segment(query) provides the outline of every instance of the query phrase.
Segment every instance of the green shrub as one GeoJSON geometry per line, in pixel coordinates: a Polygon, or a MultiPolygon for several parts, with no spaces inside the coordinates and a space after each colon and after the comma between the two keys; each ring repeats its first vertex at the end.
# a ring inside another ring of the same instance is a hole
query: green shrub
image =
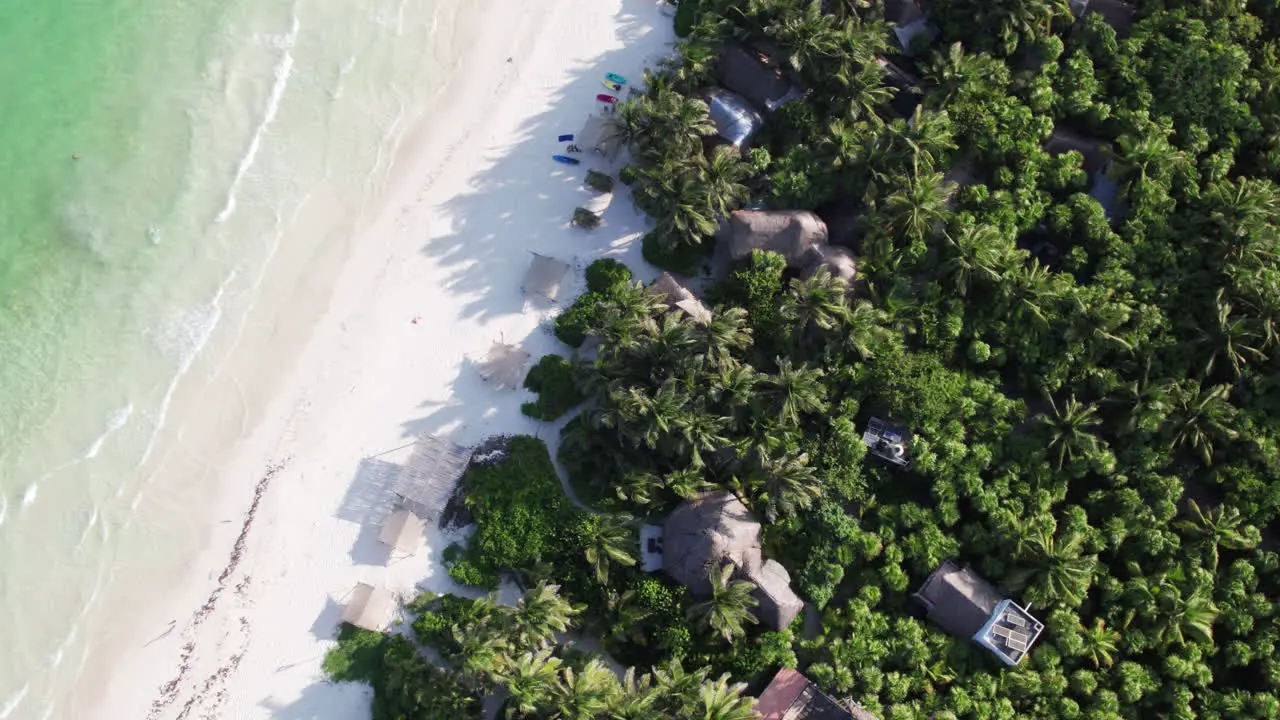
{"type": "Polygon", "coordinates": [[[360,682],[372,684],[381,672],[387,636],[381,633],[368,631],[343,623],[335,646],[326,653],[322,667],[327,677],[336,682],[360,682]]]}
{"type": "Polygon", "coordinates": [[[602,193],[609,193],[613,191],[615,182],[612,176],[595,170],[589,170],[584,182],[585,186],[595,191],[602,193]]]}
{"type": "Polygon", "coordinates": [[[618,283],[631,281],[632,273],[626,265],[612,258],[601,258],[591,263],[586,270],[585,275],[588,290],[593,292],[604,293],[618,283]]]}
{"type": "Polygon", "coordinates": [[[598,319],[600,302],[607,298],[600,292],[588,292],[579,296],[571,306],[557,317],[555,323],[555,334],[560,341],[571,347],[580,347],[586,339],[587,332],[594,327],[594,323],[598,319]]]}
{"type": "Polygon", "coordinates": [[[707,254],[703,246],[682,244],[671,248],[664,248],[652,231],[644,236],[642,247],[642,254],[645,260],[658,268],[682,275],[689,276],[697,275],[702,261],[707,254]]]}
{"type": "Polygon", "coordinates": [[[475,587],[491,591],[497,589],[499,582],[499,577],[497,573],[483,569],[465,560],[461,560],[448,567],[448,576],[459,584],[475,587]]]}
{"type": "Polygon", "coordinates": [[[631,185],[637,178],[637,170],[631,165],[625,165],[619,172],[618,181],[625,185],[631,185]]]}
{"type": "Polygon", "coordinates": [[[601,224],[601,217],[587,208],[579,207],[573,211],[572,224],[577,227],[581,227],[587,229],[593,229],[597,227],[601,224]]]}
{"type": "Polygon", "coordinates": [[[522,404],[522,412],[529,417],[546,421],[555,420],[585,399],[578,387],[573,364],[560,355],[550,354],[542,358],[527,374],[524,384],[524,388],[539,394],[537,402],[522,404]]]}
{"type": "Polygon", "coordinates": [[[674,24],[675,32],[678,37],[687,37],[692,31],[697,22],[698,16],[699,4],[697,0],[680,0],[674,18],[674,24]]]}
{"type": "MultiPolygon", "coordinates": [[[[467,555],[454,569],[470,562],[481,571],[474,577],[485,580],[502,571],[524,572],[531,570],[557,548],[556,537],[558,529],[572,524],[579,511],[570,504],[565,496],[545,443],[540,439],[528,436],[515,436],[506,441],[502,458],[490,464],[473,464],[462,479],[466,506],[474,520],[476,531],[469,541],[467,555]]],[[[470,568],[458,572],[472,574],[470,568]]]]}

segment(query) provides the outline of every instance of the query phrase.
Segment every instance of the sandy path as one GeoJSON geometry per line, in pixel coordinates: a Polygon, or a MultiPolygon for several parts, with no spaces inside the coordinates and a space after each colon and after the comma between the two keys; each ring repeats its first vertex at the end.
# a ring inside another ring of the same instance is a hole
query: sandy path
{"type": "Polygon", "coordinates": [[[212,542],[175,595],[172,611],[154,616],[130,661],[119,669],[99,710],[105,718],[365,718],[369,698],[361,688],[325,685],[319,671],[346,595],[357,581],[367,581],[408,595],[415,586],[452,590],[437,558],[449,540],[432,531],[427,550],[409,559],[391,560],[376,540],[376,524],[389,507],[385,485],[408,454],[413,433],[445,433],[467,444],[496,433],[555,433],[518,413],[525,393],[494,390],[476,376],[474,364],[498,337],[520,345],[534,356],[565,350],[546,329],[553,305],[524,301],[519,288],[533,250],[574,264],[563,298],[580,291],[582,267],[607,252],[640,268],[638,235],[644,224],[622,195],[606,213],[604,226],[590,234],[566,226],[588,165],[573,169],[551,162],[558,134],[579,131],[606,71],[634,75],[671,40],[670,21],[651,0],[558,0],[554,3],[492,0],[481,7],[483,28],[436,109],[400,153],[386,205],[333,280],[327,309],[261,420],[243,434],[233,449],[221,482],[226,491],[211,516],[240,520],[214,527],[212,542]]]}

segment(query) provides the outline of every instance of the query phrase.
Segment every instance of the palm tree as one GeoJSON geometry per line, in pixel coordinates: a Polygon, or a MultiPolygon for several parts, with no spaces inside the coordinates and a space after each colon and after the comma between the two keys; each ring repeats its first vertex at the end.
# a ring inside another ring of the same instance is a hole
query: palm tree
{"type": "Polygon", "coordinates": [[[767,403],[767,412],[770,416],[777,415],[794,426],[799,426],[801,413],[823,413],[826,408],[826,387],[822,382],[823,370],[805,365],[794,366],[790,358],[780,356],[775,359],[779,369],[776,375],[763,375],[760,384],[760,395],[767,403]]]}
{"type": "Polygon", "coordinates": [[[937,108],[946,108],[974,93],[974,89],[990,87],[1002,89],[1008,84],[1008,70],[1005,64],[987,55],[970,55],[965,53],[962,43],[957,41],[948,47],[947,51],[937,53],[922,67],[924,76],[933,86],[925,98],[925,105],[937,108]]]}
{"type": "Polygon", "coordinates": [[[746,687],[745,683],[729,684],[729,674],[725,673],[717,679],[703,684],[699,693],[702,705],[704,720],[753,720],[759,716],[754,710],[755,699],[743,694],[746,687]]]}
{"type": "Polygon", "coordinates": [[[658,717],[687,717],[694,711],[700,697],[701,689],[707,678],[707,669],[704,667],[692,672],[685,671],[679,659],[671,659],[653,668],[653,682],[659,698],[658,717]]]}
{"type": "Polygon", "coordinates": [[[717,311],[706,323],[695,323],[691,331],[692,340],[691,348],[697,361],[704,367],[724,369],[737,353],[751,346],[752,338],[746,310],[740,307],[732,307],[717,311]]]}
{"type": "Polygon", "coordinates": [[[1048,399],[1052,410],[1052,415],[1040,414],[1037,419],[1049,429],[1050,435],[1047,450],[1056,456],[1057,467],[1061,469],[1066,462],[1074,460],[1078,457],[1089,457],[1098,453],[1100,446],[1099,439],[1091,432],[1101,424],[1095,406],[1079,403],[1073,395],[1069,398],[1062,409],[1058,408],[1051,395],[1048,399]]]}
{"type": "Polygon", "coordinates": [[[553,648],[544,648],[536,653],[530,652],[511,660],[499,675],[499,679],[504,684],[509,697],[505,705],[505,714],[508,718],[534,715],[549,701],[557,684],[562,661],[553,655],[553,648]]]}
{"type": "Polygon", "coordinates": [[[1254,526],[1246,524],[1239,510],[1233,506],[1220,505],[1207,511],[1202,510],[1196,501],[1188,499],[1188,517],[1175,522],[1175,526],[1186,534],[1206,552],[1210,560],[1208,569],[1212,572],[1216,572],[1219,564],[1219,549],[1241,550],[1254,548],[1260,540],[1259,532],[1254,526]]]}
{"type": "Polygon", "coordinates": [[[1083,643],[1085,656],[1096,668],[1112,665],[1120,637],[1120,632],[1106,628],[1105,620],[1098,617],[1091,628],[1080,623],[1079,630],[1083,643]]]}
{"type": "Polygon", "coordinates": [[[851,306],[845,319],[844,329],[846,347],[851,350],[861,359],[871,359],[874,355],[874,348],[890,336],[890,332],[883,326],[887,319],[885,313],[868,300],[859,300],[851,306]]]}
{"type": "Polygon", "coordinates": [[[1166,132],[1149,130],[1147,134],[1138,136],[1124,135],[1118,138],[1116,143],[1118,151],[1108,171],[1121,185],[1126,194],[1132,193],[1134,189],[1154,180],[1163,181],[1167,174],[1190,164],[1185,155],[1169,143],[1166,132]]]}
{"type": "Polygon", "coordinates": [[[888,231],[897,236],[916,241],[923,241],[932,233],[935,225],[941,223],[947,215],[949,198],[953,188],[945,179],[942,172],[929,172],[913,173],[901,179],[901,185],[884,200],[884,212],[888,231]]]}
{"type": "Polygon", "coordinates": [[[967,224],[954,236],[944,231],[943,238],[946,249],[946,258],[939,267],[940,278],[961,296],[967,296],[969,289],[976,282],[996,284],[1000,279],[1006,263],[1005,257],[1007,245],[994,226],[983,224],[967,224]]]}
{"type": "Polygon", "coordinates": [[[1212,208],[1207,219],[1216,228],[1221,247],[1221,263],[1242,265],[1255,270],[1271,265],[1279,257],[1275,224],[1280,217],[1280,198],[1274,185],[1268,181],[1245,177],[1235,182],[1224,180],[1212,185],[1206,194],[1206,204],[1212,208]]]}
{"type": "Polygon", "coordinates": [[[719,368],[710,378],[710,397],[714,399],[722,416],[729,419],[732,427],[741,428],[750,418],[749,408],[756,395],[756,388],[760,381],[761,376],[751,365],[735,363],[726,367],[719,368]]]}
{"type": "Polygon", "coordinates": [[[514,615],[516,636],[524,647],[543,647],[554,638],[555,633],[565,633],[573,624],[573,616],[581,612],[559,595],[559,585],[542,583],[526,593],[517,603],[514,615]]]}
{"type": "Polygon", "coordinates": [[[1214,443],[1217,438],[1234,439],[1238,434],[1230,425],[1238,411],[1229,403],[1230,386],[1224,384],[1206,388],[1193,383],[1184,381],[1173,385],[1170,392],[1169,412],[1163,427],[1164,435],[1170,448],[1187,447],[1196,451],[1207,466],[1212,464],[1214,443]]]}
{"type": "Polygon", "coordinates": [[[597,579],[602,586],[608,586],[608,571],[612,563],[628,567],[634,566],[637,561],[632,551],[635,541],[634,534],[627,525],[631,520],[629,516],[620,514],[595,516],[587,524],[590,534],[584,553],[587,561],[593,567],[597,579]]]}
{"type": "Polygon", "coordinates": [[[658,692],[652,685],[652,677],[646,674],[636,678],[635,668],[629,667],[622,678],[620,692],[613,702],[608,712],[608,720],[648,720],[658,716],[654,708],[659,699],[658,692]]]}
{"type": "Polygon", "coordinates": [[[1155,626],[1153,636],[1157,642],[1185,645],[1188,638],[1197,642],[1212,643],[1212,626],[1219,612],[1208,592],[1202,587],[1197,587],[1189,594],[1185,594],[1182,590],[1166,579],[1162,579],[1150,592],[1155,602],[1156,609],[1154,616],[1155,626]]]}
{"type": "Polygon", "coordinates": [[[808,278],[792,280],[790,292],[783,297],[782,314],[790,323],[793,329],[793,339],[799,344],[805,339],[836,330],[847,318],[849,311],[848,296],[849,288],[844,278],[833,276],[825,265],[820,265],[815,273],[808,278]]]}
{"type": "Polygon", "coordinates": [[[1147,432],[1154,432],[1158,430],[1168,408],[1169,385],[1150,381],[1150,356],[1145,362],[1142,377],[1125,384],[1117,389],[1114,397],[1108,398],[1108,402],[1128,408],[1125,421],[1121,426],[1121,433],[1131,434],[1140,430],[1147,432]]]}
{"type": "Polygon", "coordinates": [[[1019,567],[1010,575],[1009,582],[1012,588],[1024,590],[1024,598],[1039,605],[1050,606],[1062,603],[1070,607],[1078,607],[1083,601],[1098,565],[1095,555],[1082,555],[1082,537],[1077,533],[1068,531],[1055,537],[1052,528],[1042,524],[1028,534],[1015,550],[1016,561],[1019,567]]]}
{"type": "Polygon", "coordinates": [[[687,459],[692,467],[699,468],[704,465],[704,455],[716,452],[729,444],[726,434],[732,419],[696,406],[682,416],[676,423],[677,435],[680,441],[679,454],[683,459],[687,459]]]}
{"type": "Polygon", "coordinates": [[[723,568],[713,568],[709,575],[711,586],[711,597],[706,601],[692,605],[688,610],[688,617],[712,631],[720,634],[727,642],[732,643],[734,639],[745,635],[745,625],[759,622],[751,610],[760,603],[753,595],[757,585],[747,580],[736,580],[732,578],[736,566],[727,563],[723,568]]]}
{"type": "Polygon", "coordinates": [[[1198,328],[1199,343],[1208,347],[1208,356],[1203,369],[1203,376],[1209,376],[1220,358],[1226,359],[1230,364],[1233,377],[1238,379],[1249,362],[1265,360],[1267,356],[1260,347],[1264,339],[1261,334],[1255,330],[1256,321],[1252,318],[1232,314],[1233,307],[1225,297],[1225,289],[1219,289],[1216,298],[1217,315],[1215,327],[1210,330],[1202,327],[1198,328]]]}
{"type": "Polygon", "coordinates": [[[579,672],[571,668],[565,668],[562,673],[562,678],[556,687],[553,716],[567,720],[592,720],[607,712],[619,692],[618,679],[600,658],[593,656],[579,672]]]}
{"type": "Polygon", "coordinates": [[[743,490],[750,495],[754,506],[762,509],[769,522],[776,522],[779,517],[795,515],[799,510],[808,509],[821,496],[822,485],[813,468],[809,466],[807,454],[776,456],[758,449],[753,454],[757,459],[742,479],[735,478],[735,482],[744,486],[743,490]]]}
{"type": "Polygon", "coordinates": [[[725,146],[720,146],[713,151],[706,163],[699,186],[707,197],[707,204],[716,217],[725,217],[748,199],[751,193],[744,183],[751,174],[750,168],[742,159],[738,153],[725,146]]]}

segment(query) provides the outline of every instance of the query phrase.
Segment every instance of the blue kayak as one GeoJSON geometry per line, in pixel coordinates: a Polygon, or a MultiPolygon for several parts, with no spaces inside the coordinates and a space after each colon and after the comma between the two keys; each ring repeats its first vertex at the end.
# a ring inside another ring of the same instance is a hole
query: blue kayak
{"type": "Polygon", "coordinates": [[[577,165],[581,162],[578,159],[564,155],[553,155],[551,159],[564,164],[573,165],[577,165]]]}
{"type": "Polygon", "coordinates": [[[606,73],[605,78],[609,81],[621,85],[625,85],[627,81],[624,77],[615,73],[606,73]]]}
{"type": "Polygon", "coordinates": [[[558,136],[558,142],[571,142],[574,138],[574,134],[563,134],[558,136]]]}

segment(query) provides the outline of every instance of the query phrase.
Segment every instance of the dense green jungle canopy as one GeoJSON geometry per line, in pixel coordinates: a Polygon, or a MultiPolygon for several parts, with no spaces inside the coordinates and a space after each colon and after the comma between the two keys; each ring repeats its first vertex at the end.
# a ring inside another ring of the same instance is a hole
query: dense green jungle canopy
{"type": "MultiPolygon", "coordinates": [[[[758,690],[780,666],[797,667],[824,689],[890,719],[957,718],[1280,718],[1280,558],[1276,554],[1280,487],[1280,3],[1140,1],[1130,22],[1051,0],[932,0],[926,8],[939,33],[927,46],[897,47],[881,1],[685,0],[676,19],[687,33],[675,55],[617,115],[632,160],[620,177],[656,224],[645,240],[647,260],[694,274],[707,261],[721,217],[745,205],[816,212],[858,257],[856,282],[788,266],[784,256],[757,251],[706,292],[709,323],[671,311],[614,264],[595,266],[590,289],[558,321],[560,338],[593,351],[542,364],[531,414],[547,419],[585,400],[562,434],[558,455],[587,511],[564,496],[541,442],[517,437],[504,461],[471,470],[463,486],[478,533],[449,559],[456,579],[491,588],[504,573],[528,587],[551,580],[581,611],[575,622],[618,661],[643,668],[681,666],[758,690]],[[680,501],[709,489],[731,489],[764,523],[765,555],[787,566],[798,593],[820,613],[779,633],[761,628],[729,582],[707,603],[636,567],[636,522],[659,522],[680,501]],[[1041,618],[1047,629],[1027,659],[1014,668],[921,618],[909,595],[946,558],[968,565],[1041,618]],[[731,44],[766,53],[806,94],[771,113],[746,153],[717,146],[702,89],[719,82],[716,59],[731,44]],[[860,433],[873,415],[910,428],[912,465],[902,470],[868,455],[860,433]],[[1050,140],[1068,134],[1092,139],[1065,153],[1050,140]]],[[[578,714],[540,701],[510,711],[512,717],[632,718],[613,709],[642,691],[622,684],[604,702],[578,714]]],[[[525,656],[508,650],[487,684],[458,680],[472,694],[511,687],[510,669],[525,656]]],[[[689,700],[651,717],[713,717],[689,700]]]]}

